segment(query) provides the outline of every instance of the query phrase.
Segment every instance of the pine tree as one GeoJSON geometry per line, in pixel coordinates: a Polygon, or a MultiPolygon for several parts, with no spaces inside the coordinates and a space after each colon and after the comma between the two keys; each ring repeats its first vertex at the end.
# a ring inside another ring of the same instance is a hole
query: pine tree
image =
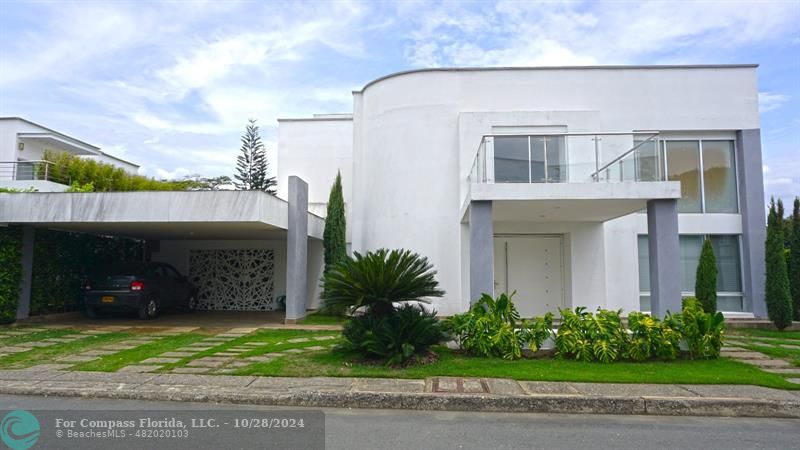
{"type": "Polygon", "coordinates": [[[794,320],[800,321],[800,198],[796,197],[794,200],[792,219],[792,231],[790,247],[789,264],[789,273],[790,289],[793,301],[794,320]]]}
{"type": "Polygon", "coordinates": [[[714,314],[717,309],[717,280],[718,270],[712,244],[710,239],[705,239],[702,249],[696,273],[695,296],[701,303],[705,312],[714,314]]]}
{"type": "Polygon", "coordinates": [[[792,303],[789,286],[789,281],[784,253],[784,245],[782,219],[779,213],[779,209],[773,198],[770,203],[770,209],[768,217],[767,236],[765,245],[766,269],[766,301],[769,318],[780,331],[792,323],[792,303]]]}
{"type": "Polygon", "coordinates": [[[237,169],[238,173],[233,177],[239,182],[234,182],[236,189],[243,190],[261,190],[273,195],[277,194],[275,188],[277,184],[274,177],[268,177],[269,164],[267,159],[266,152],[260,136],[259,128],[256,124],[256,119],[249,119],[245,133],[241,139],[242,144],[241,153],[237,159],[237,169]]]}
{"type": "MultiPolygon", "coordinates": [[[[323,235],[324,255],[324,272],[326,273],[336,264],[345,259],[347,255],[346,244],[346,224],[345,207],[341,179],[341,174],[338,172],[331,189],[327,206],[327,212],[325,226],[323,235]]],[[[331,313],[337,314],[341,311],[327,311],[331,313]]]]}

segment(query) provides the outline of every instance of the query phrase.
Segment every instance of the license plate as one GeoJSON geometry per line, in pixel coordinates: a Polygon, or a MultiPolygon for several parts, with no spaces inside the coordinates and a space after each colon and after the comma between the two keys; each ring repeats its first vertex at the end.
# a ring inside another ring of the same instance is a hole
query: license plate
{"type": "Polygon", "coordinates": [[[104,303],[113,303],[114,301],[114,297],[112,296],[104,296],[101,298],[101,302],[104,303]]]}

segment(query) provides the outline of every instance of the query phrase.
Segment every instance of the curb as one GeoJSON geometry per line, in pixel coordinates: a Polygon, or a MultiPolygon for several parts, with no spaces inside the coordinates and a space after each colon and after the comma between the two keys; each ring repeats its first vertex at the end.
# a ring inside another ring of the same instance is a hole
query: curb
{"type": "Polygon", "coordinates": [[[466,411],[532,413],[692,416],[787,418],[800,419],[800,402],[734,398],[640,397],[625,397],[554,395],[518,396],[414,393],[342,392],[309,391],[289,393],[275,393],[227,388],[129,384],[119,383],[117,389],[37,386],[0,386],[1,394],[162,401],[205,402],[258,405],[326,408],[397,409],[436,411],[466,411]]]}

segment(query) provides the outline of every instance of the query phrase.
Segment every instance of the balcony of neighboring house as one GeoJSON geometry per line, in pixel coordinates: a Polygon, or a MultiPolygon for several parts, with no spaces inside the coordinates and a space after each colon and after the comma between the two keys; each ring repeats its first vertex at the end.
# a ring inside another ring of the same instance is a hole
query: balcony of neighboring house
{"type": "Polygon", "coordinates": [[[492,201],[495,221],[554,222],[602,222],[646,209],[647,200],[680,198],[680,182],[667,181],[664,150],[659,133],[650,131],[633,132],[555,133],[544,135],[520,134],[490,134],[482,137],[468,177],[468,188],[462,211],[465,221],[471,201],[492,201]]]}
{"type": "Polygon", "coordinates": [[[0,188],[12,189],[23,191],[28,190],[42,192],[62,192],[67,190],[71,183],[70,177],[65,171],[60,169],[55,163],[45,160],[19,160],[17,161],[0,161],[0,188]]]}

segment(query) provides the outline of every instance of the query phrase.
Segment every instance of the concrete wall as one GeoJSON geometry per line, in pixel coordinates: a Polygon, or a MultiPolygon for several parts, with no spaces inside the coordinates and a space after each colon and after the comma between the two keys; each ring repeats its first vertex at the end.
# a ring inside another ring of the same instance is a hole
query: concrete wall
{"type": "MultiPolygon", "coordinates": [[[[382,247],[407,247],[428,256],[439,271],[439,279],[447,294],[436,306],[444,314],[462,310],[465,284],[461,282],[464,248],[460,213],[467,190],[466,181],[480,141],[480,136],[502,127],[557,127],[571,132],[588,131],[673,130],[686,131],[756,129],[758,124],[756,70],[752,67],[730,68],[590,69],[464,71],[422,71],[386,78],[368,86],[354,99],[353,198],[351,216],[354,250],[362,251],[382,247]]],[[[638,294],[625,293],[624,299],[607,294],[603,262],[615,281],[628,273],[627,284],[635,283],[636,263],[635,253],[625,251],[626,258],[605,257],[616,244],[605,239],[602,225],[595,225],[593,233],[571,236],[574,250],[576,240],[588,251],[572,255],[587,263],[586,272],[572,267],[574,277],[590,274],[591,285],[573,286],[573,303],[610,306],[638,304],[638,294]]],[[[613,232],[634,243],[635,230],[613,232]]]]}

